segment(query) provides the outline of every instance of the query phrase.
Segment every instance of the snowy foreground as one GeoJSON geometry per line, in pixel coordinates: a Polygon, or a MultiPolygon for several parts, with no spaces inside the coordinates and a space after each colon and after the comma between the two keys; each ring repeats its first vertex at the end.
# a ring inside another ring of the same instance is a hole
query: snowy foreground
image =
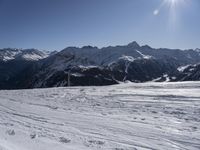
{"type": "Polygon", "coordinates": [[[185,82],[183,83],[148,83],[136,84],[130,83],[112,86],[102,87],[82,87],[60,88],[26,90],[10,91],[0,91],[0,150],[96,150],[100,149],[105,150],[144,150],[148,149],[155,150],[200,150],[200,82],[185,82]]]}

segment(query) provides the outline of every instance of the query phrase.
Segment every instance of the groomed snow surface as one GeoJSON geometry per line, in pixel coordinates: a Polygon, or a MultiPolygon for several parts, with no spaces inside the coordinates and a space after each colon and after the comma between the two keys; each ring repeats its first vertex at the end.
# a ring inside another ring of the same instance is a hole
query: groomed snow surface
{"type": "Polygon", "coordinates": [[[60,88],[7,91],[0,91],[0,150],[100,150],[148,150],[200,150],[200,82],[184,82],[182,83],[146,83],[138,84],[130,83],[111,86],[99,87],[82,87],[60,88]]]}

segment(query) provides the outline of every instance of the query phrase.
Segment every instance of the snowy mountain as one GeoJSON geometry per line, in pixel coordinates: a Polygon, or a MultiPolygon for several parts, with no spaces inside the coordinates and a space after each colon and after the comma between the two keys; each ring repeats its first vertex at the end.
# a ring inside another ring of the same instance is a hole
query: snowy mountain
{"type": "Polygon", "coordinates": [[[26,81],[29,77],[30,76],[24,76],[24,73],[28,70],[34,70],[33,65],[39,61],[40,60],[48,57],[51,53],[45,51],[41,51],[34,49],[14,49],[8,48],[6,49],[1,49],[0,52],[0,89],[4,89],[11,88],[22,87],[23,89],[23,86],[20,86],[21,83],[26,81]]]}
{"type": "Polygon", "coordinates": [[[75,60],[80,58],[84,58],[88,62],[99,65],[107,65],[115,61],[124,56],[130,56],[134,58],[135,59],[166,59],[164,60],[171,59],[178,62],[176,63],[183,64],[194,63],[199,62],[200,58],[200,52],[196,50],[188,50],[168,49],[163,49],[165,48],[160,49],[156,49],[152,48],[147,45],[143,46],[139,46],[136,42],[133,42],[129,44],[124,46],[120,46],[112,47],[112,46],[99,49],[97,47],[93,47],[89,46],[81,48],[71,47],[69,47],[65,49],[60,52],[61,55],[74,55],[76,59],[73,60],[75,60]]]}
{"type": "Polygon", "coordinates": [[[49,52],[41,51],[40,51],[36,49],[14,49],[9,48],[5,49],[0,49],[0,61],[5,61],[5,62],[7,61],[14,60],[18,60],[22,59],[20,60],[36,61],[43,59],[49,56],[49,52]]]}
{"type": "Polygon", "coordinates": [[[176,81],[200,81],[200,64],[196,64],[194,65],[189,65],[183,66],[178,68],[179,70],[180,71],[178,76],[177,77],[176,81]]]}
{"type": "Polygon", "coordinates": [[[199,53],[200,53],[200,49],[198,48],[194,50],[197,51],[199,53]]]}
{"type": "Polygon", "coordinates": [[[127,45],[121,46],[112,46],[101,48],[89,46],[85,46],[81,48],[75,47],[69,47],[59,52],[49,55],[43,52],[36,50],[6,50],[2,51],[1,55],[3,66],[0,71],[2,76],[1,81],[0,88],[22,88],[45,87],[49,87],[64,86],[68,85],[68,76],[70,71],[70,77],[71,85],[109,85],[127,81],[138,82],[153,81],[170,81],[172,76],[174,80],[180,73],[177,69],[178,67],[187,65],[200,63],[200,53],[199,49],[191,50],[167,49],[167,48],[154,49],[147,45],[141,46],[136,42],[132,42],[127,45]],[[16,66],[14,68],[18,70],[13,72],[13,59],[16,66]]]}
{"type": "Polygon", "coordinates": [[[151,81],[160,77],[166,74],[173,75],[177,75],[177,67],[188,64],[194,64],[200,61],[200,56],[198,51],[194,50],[184,50],[158,49],[154,49],[146,45],[144,46],[139,46],[135,41],[125,46],[107,47],[100,49],[96,47],[89,46],[85,46],[81,48],[73,47],[69,47],[56,54],[49,57],[42,62],[39,66],[40,70],[30,83],[34,83],[34,87],[42,87],[63,86],[67,85],[68,72],[71,72],[71,85],[109,85],[115,83],[123,82],[127,80],[135,82],[140,82],[151,81]]]}

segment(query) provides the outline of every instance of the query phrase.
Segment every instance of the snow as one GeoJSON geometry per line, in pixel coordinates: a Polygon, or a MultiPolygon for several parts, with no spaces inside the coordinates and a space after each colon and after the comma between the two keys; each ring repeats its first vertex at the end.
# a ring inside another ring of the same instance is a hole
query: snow
{"type": "Polygon", "coordinates": [[[0,150],[136,150],[167,150],[171,149],[182,150],[200,150],[200,144],[200,82],[190,82],[158,83],[150,82],[148,83],[129,83],[109,86],[97,87],[80,87],[58,88],[40,89],[24,90],[0,91],[0,150]]]}
{"type": "Polygon", "coordinates": [[[20,54],[21,53],[20,50],[14,49],[12,50],[8,51],[10,50],[0,50],[0,59],[4,61],[4,62],[9,61],[15,59],[15,56],[20,54]]]}
{"type": "Polygon", "coordinates": [[[25,60],[33,60],[37,61],[41,59],[47,58],[49,56],[47,55],[41,56],[37,54],[24,54],[23,57],[25,60]]]}
{"type": "Polygon", "coordinates": [[[0,52],[0,60],[3,60],[5,62],[16,59],[22,58],[26,60],[33,61],[37,61],[41,59],[47,58],[50,54],[49,52],[36,50],[37,49],[1,49],[0,52]]]}
{"type": "Polygon", "coordinates": [[[3,62],[4,60],[5,62],[11,60],[16,59],[12,56],[8,57],[10,56],[4,56],[3,58],[3,62]]]}
{"type": "Polygon", "coordinates": [[[83,77],[84,75],[85,74],[77,73],[72,73],[69,75],[76,77],[83,77]]]}
{"type": "Polygon", "coordinates": [[[143,59],[151,59],[152,57],[153,56],[145,55],[141,52],[137,50],[135,51],[137,52],[141,55],[143,59]]]}
{"type": "Polygon", "coordinates": [[[196,48],[195,51],[199,53],[200,53],[200,49],[198,48],[196,48]]]}
{"type": "Polygon", "coordinates": [[[165,82],[170,82],[170,79],[168,74],[164,74],[163,77],[166,78],[165,82]]]}
{"type": "Polygon", "coordinates": [[[190,66],[192,65],[184,65],[186,66],[181,66],[176,69],[180,72],[184,72],[183,71],[190,66]]]}
{"type": "Polygon", "coordinates": [[[152,80],[152,82],[157,82],[161,80],[162,78],[163,77],[159,77],[157,78],[152,80]]]}
{"type": "Polygon", "coordinates": [[[85,69],[86,70],[94,68],[97,68],[99,66],[89,65],[87,66],[79,65],[79,68],[85,69]]]}
{"type": "Polygon", "coordinates": [[[127,56],[123,55],[123,56],[118,59],[120,59],[131,62],[134,62],[135,60],[136,59],[131,56],[127,56]]]}

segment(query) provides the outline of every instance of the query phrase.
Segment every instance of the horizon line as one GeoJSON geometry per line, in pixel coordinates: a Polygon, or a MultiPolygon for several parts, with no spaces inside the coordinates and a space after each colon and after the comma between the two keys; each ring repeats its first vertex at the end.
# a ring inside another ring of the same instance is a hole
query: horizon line
{"type": "Polygon", "coordinates": [[[131,41],[133,42],[129,42],[128,44],[119,44],[113,45],[103,46],[99,47],[101,46],[96,46],[91,44],[87,44],[79,46],[68,46],[61,49],[50,49],[31,47],[33,48],[24,48],[8,47],[0,47],[0,50],[6,49],[10,49],[25,50],[33,49],[43,51],[61,51],[68,48],[78,48],[80,49],[86,47],[90,47],[100,49],[111,47],[115,47],[126,46],[133,44],[132,43],[136,44],[140,47],[144,47],[147,46],[153,49],[163,49],[178,50],[195,50],[200,49],[200,48],[177,48],[161,47],[155,47],[151,46],[148,44],[140,44],[136,41],[131,41]]]}

